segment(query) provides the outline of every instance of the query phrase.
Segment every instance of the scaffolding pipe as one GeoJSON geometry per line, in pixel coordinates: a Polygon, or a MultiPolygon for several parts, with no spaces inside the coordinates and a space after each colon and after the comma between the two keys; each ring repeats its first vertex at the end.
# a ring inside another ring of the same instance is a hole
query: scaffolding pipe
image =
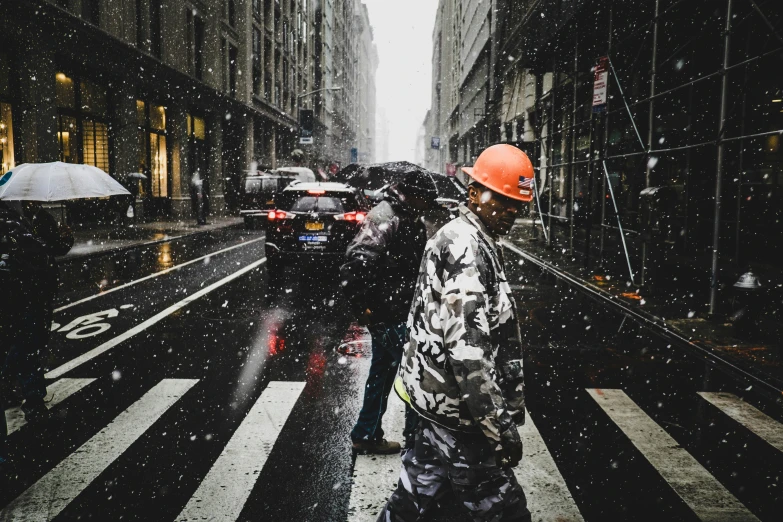
{"type": "MultiPolygon", "coordinates": [[[[544,223],[544,217],[541,211],[540,199],[537,186],[537,182],[534,176],[533,180],[532,185],[539,215],[541,216],[541,224],[543,232],[544,232],[545,240],[548,244],[549,240],[549,234],[546,227],[544,223]]],[[[535,230],[535,221],[534,219],[533,224],[535,230]]]]}
{"type": "MultiPolygon", "coordinates": [[[[652,63],[651,76],[650,95],[648,111],[648,142],[647,150],[651,151],[653,147],[654,131],[654,117],[656,80],[657,70],[657,52],[659,21],[659,8],[660,0],[656,0],[655,7],[653,34],[652,63]]],[[[648,245],[647,241],[642,241],[642,247],[641,260],[640,283],[643,287],[646,281],[647,261],[648,245]]],[[[648,157],[645,174],[645,188],[651,187],[651,166],[650,157],[648,157]]]]}
{"type": "MultiPolygon", "coordinates": [[[[601,223],[599,239],[599,265],[603,265],[604,261],[605,239],[605,231],[603,226],[606,219],[606,203],[607,181],[605,177],[602,182],[601,203],[601,223]]],[[[608,152],[609,124],[609,106],[608,99],[603,119],[604,127],[604,134],[601,152],[602,159],[605,160],[608,152]]],[[[609,9],[609,23],[607,56],[611,55],[612,51],[613,6],[613,2],[609,9]]]]}
{"type": "MultiPolygon", "coordinates": [[[[572,163],[569,169],[570,177],[569,214],[570,218],[569,229],[569,255],[574,256],[575,214],[576,166],[575,168],[576,154],[576,131],[571,134],[571,157],[572,163]]],[[[574,55],[574,76],[572,81],[573,85],[572,128],[576,127],[577,108],[578,98],[578,30],[575,30],[574,55]]]]}
{"type": "Polygon", "coordinates": [[[625,234],[622,225],[612,185],[606,164],[606,161],[602,161],[605,179],[610,193],[617,221],[621,239],[629,271],[630,278],[632,284],[635,284],[634,275],[628,250],[625,238],[625,234]]]}
{"type": "MultiPolygon", "coordinates": [[[[555,133],[555,107],[557,83],[558,76],[556,59],[553,55],[553,72],[552,85],[550,89],[551,96],[550,97],[550,120],[548,124],[547,136],[549,148],[547,174],[547,180],[549,188],[548,201],[548,210],[547,217],[548,221],[547,228],[552,232],[552,215],[553,195],[555,187],[554,182],[554,168],[551,166],[554,162],[554,144],[553,140],[555,133]]],[[[547,246],[551,246],[553,238],[550,233],[547,238],[547,246]]]]}
{"type": "Polygon", "coordinates": [[[727,9],[724,39],[723,73],[722,84],[720,114],[717,151],[717,159],[715,189],[715,202],[711,278],[709,313],[716,314],[718,306],[718,287],[719,259],[722,195],[724,149],[723,136],[727,114],[728,88],[728,75],[727,70],[730,58],[730,40],[732,5],[733,0],[727,0],[727,9]]]}

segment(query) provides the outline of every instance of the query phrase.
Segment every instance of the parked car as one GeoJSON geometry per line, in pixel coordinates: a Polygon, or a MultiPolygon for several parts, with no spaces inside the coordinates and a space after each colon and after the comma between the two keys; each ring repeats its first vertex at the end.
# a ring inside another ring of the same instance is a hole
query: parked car
{"type": "Polygon", "coordinates": [[[325,182],[310,183],[296,182],[283,189],[275,200],[275,207],[267,212],[267,236],[266,240],[267,266],[271,286],[280,281],[287,267],[307,268],[310,273],[321,274],[325,270],[336,270],[342,261],[348,245],[358,231],[370,208],[369,202],[361,190],[341,183],[325,182]]]}

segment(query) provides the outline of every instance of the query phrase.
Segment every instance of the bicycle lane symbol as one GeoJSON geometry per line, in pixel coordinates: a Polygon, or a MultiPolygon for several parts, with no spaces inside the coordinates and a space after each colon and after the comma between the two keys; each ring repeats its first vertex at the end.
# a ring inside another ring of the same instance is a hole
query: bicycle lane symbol
{"type": "MultiPolygon", "coordinates": [[[[111,328],[111,324],[105,321],[119,316],[119,311],[115,308],[110,309],[78,317],[74,319],[69,323],[62,327],[59,323],[52,322],[51,331],[59,333],[65,333],[67,339],[77,340],[92,337],[104,333],[111,328]]],[[[120,309],[132,308],[134,305],[122,305],[120,309]]]]}

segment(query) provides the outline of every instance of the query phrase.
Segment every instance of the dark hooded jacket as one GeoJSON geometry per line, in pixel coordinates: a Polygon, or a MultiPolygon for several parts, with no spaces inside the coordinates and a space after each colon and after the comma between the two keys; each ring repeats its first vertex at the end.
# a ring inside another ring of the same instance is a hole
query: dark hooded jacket
{"type": "Polygon", "coordinates": [[[367,309],[372,310],[371,323],[401,324],[406,321],[413,295],[422,254],[427,240],[427,229],[417,213],[404,202],[404,197],[392,189],[384,200],[371,210],[358,233],[347,249],[345,262],[340,270],[344,294],[359,315],[367,309]]]}

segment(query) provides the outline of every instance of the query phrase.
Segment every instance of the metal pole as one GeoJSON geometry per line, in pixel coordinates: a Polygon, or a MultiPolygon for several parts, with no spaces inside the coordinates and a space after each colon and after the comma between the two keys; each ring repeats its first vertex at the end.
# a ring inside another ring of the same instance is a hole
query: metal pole
{"type": "Polygon", "coordinates": [[[602,161],[604,176],[607,181],[607,183],[613,204],[616,216],[621,239],[627,263],[632,284],[635,284],[633,271],[629,254],[626,243],[624,232],[619,214],[619,212],[614,194],[612,185],[609,179],[609,173],[606,165],[606,161],[602,161]]]}
{"type": "Polygon", "coordinates": [[[592,236],[592,223],[593,219],[592,212],[592,199],[594,175],[593,174],[594,169],[593,166],[594,162],[593,153],[593,139],[594,113],[591,112],[589,124],[590,125],[589,136],[589,150],[588,172],[587,193],[585,198],[586,212],[587,217],[586,224],[585,255],[584,267],[589,269],[589,261],[592,236]]]}
{"type": "Polygon", "coordinates": [[[577,134],[576,123],[577,113],[578,91],[577,87],[578,83],[578,31],[575,26],[574,59],[573,94],[572,116],[571,129],[571,163],[569,171],[570,177],[570,189],[569,214],[570,218],[569,229],[569,255],[573,257],[574,251],[575,213],[576,167],[576,142],[577,134]]]}
{"type": "MultiPolygon", "coordinates": [[[[736,221],[735,254],[735,263],[740,267],[740,249],[741,243],[740,238],[741,234],[742,196],[742,187],[744,163],[744,140],[740,140],[739,147],[739,159],[738,172],[736,221]]],[[[741,124],[740,135],[745,135],[745,125],[747,110],[747,97],[748,67],[746,64],[743,85],[743,96],[741,114],[741,124]]],[[[746,42],[746,52],[750,48],[751,34],[748,34],[746,42]]]]}
{"type": "MultiPolygon", "coordinates": [[[[532,184],[537,207],[538,208],[538,212],[541,217],[542,224],[542,229],[544,233],[547,244],[549,244],[549,234],[545,225],[544,222],[543,214],[541,213],[540,198],[538,191],[536,179],[534,177],[532,184]]],[[[535,221],[534,226],[535,228],[535,221]]]]}
{"type": "Polygon", "coordinates": [[[556,59],[553,55],[553,76],[551,89],[550,104],[551,104],[550,119],[548,126],[548,136],[549,148],[548,161],[549,163],[547,167],[549,191],[548,200],[548,211],[547,215],[548,223],[547,227],[550,233],[547,238],[547,246],[551,246],[553,237],[552,230],[552,212],[554,185],[554,170],[552,166],[554,163],[554,144],[555,110],[555,101],[557,82],[557,68],[556,59]]]}
{"type": "MultiPolygon", "coordinates": [[[[657,64],[657,56],[659,5],[660,0],[656,0],[655,5],[653,40],[650,97],[648,111],[648,132],[647,149],[648,153],[652,150],[654,135],[654,99],[656,86],[657,64]]],[[[640,284],[644,286],[646,279],[648,246],[647,241],[642,241],[642,260],[640,276],[640,284]]],[[[648,157],[645,176],[645,187],[648,188],[651,184],[651,164],[648,157]]]]}
{"type": "Polygon", "coordinates": [[[724,149],[723,140],[723,132],[726,118],[728,90],[728,75],[727,70],[730,58],[730,39],[732,4],[732,0],[727,0],[727,11],[724,38],[724,47],[723,72],[718,140],[715,191],[715,201],[711,281],[709,314],[715,314],[718,306],[718,270],[720,239],[720,227],[724,149]]]}
{"type": "MultiPolygon", "coordinates": [[[[604,258],[605,236],[606,202],[607,183],[608,179],[604,177],[602,182],[601,203],[601,223],[599,231],[599,265],[603,265],[604,258]]],[[[607,99],[607,105],[605,109],[604,120],[604,135],[602,149],[602,159],[606,158],[608,146],[609,120],[609,105],[607,99]]],[[[613,3],[609,10],[609,30],[607,56],[611,56],[612,45],[613,9],[613,3]]]]}

